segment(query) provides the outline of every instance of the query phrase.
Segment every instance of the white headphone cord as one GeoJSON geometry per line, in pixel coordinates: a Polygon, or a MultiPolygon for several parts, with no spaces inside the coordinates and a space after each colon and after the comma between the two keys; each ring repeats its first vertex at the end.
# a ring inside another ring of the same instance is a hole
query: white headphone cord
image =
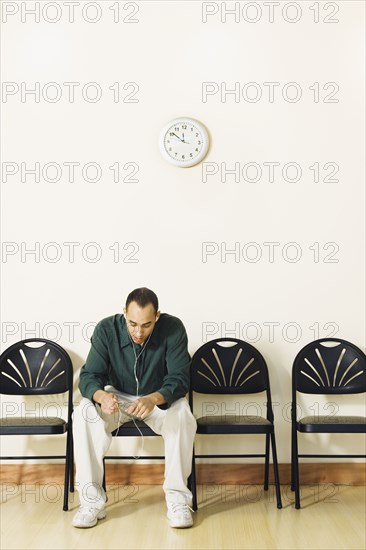
{"type": "MultiPolygon", "coordinates": [[[[137,370],[137,364],[138,360],[143,353],[150,339],[152,332],[151,333],[143,346],[142,350],[137,354],[134,345],[134,343],[127,328],[127,332],[131,342],[135,358],[134,367],[133,367],[136,384],[136,392],[137,398],[139,395],[139,381],[137,375],[136,368],[137,370]]],[[[136,459],[140,458],[141,454],[143,453],[144,447],[144,436],[139,426],[138,426],[135,418],[131,417],[131,421],[132,420],[141,437],[141,450],[139,456],[132,456],[136,459]]],[[[122,416],[123,412],[119,409],[119,414],[117,434],[118,437],[119,430],[122,424],[123,424],[122,420],[122,416]]]]}
{"type": "MultiPolygon", "coordinates": [[[[131,419],[133,422],[141,437],[141,448],[140,453],[138,456],[134,455],[132,455],[134,459],[138,459],[142,457],[141,456],[144,450],[144,436],[140,428],[137,424],[135,418],[131,417],[131,419]]],[[[117,430],[116,436],[118,436],[121,425],[123,424],[122,419],[123,412],[119,409],[118,427],[117,430]]]]}
{"type": "Polygon", "coordinates": [[[138,398],[139,396],[139,381],[137,375],[136,368],[137,370],[137,364],[138,360],[145,350],[148,343],[152,334],[152,331],[150,334],[148,338],[144,344],[142,350],[137,354],[134,346],[134,342],[127,328],[127,332],[131,342],[135,358],[134,367],[133,366],[135,380],[136,382],[136,394],[138,398]]]}

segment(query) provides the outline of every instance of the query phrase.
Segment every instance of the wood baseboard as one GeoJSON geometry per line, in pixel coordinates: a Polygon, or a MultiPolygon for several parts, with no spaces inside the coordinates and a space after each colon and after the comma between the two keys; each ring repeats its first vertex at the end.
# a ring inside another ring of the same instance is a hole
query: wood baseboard
{"type": "MultiPolygon", "coordinates": [[[[302,484],[324,484],[331,483],[337,484],[366,485],[366,463],[301,463],[300,468],[300,479],[302,484]]],[[[197,464],[197,480],[199,484],[247,485],[263,483],[263,464],[197,464]]],[[[32,484],[63,483],[64,468],[62,464],[5,464],[0,466],[0,484],[32,484]]],[[[107,484],[121,484],[162,485],[164,478],[164,464],[134,464],[112,463],[106,462],[106,476],[107,484]]],[[[291,464],[279,464],[279,471],[281,484],[289,484],[291,479],[291,464]]],[[[270,483],[273,483],[273,475],[271,467],[270,478],[270,483]]]]}

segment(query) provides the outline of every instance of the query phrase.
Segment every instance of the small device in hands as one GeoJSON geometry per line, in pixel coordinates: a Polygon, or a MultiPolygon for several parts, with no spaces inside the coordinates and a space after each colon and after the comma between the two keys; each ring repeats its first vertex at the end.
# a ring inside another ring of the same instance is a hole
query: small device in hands
{"type": "Polygon", "coordinates": [[[128,402],[118,401],[118,406],[119,410],[132,419],[137,420],[142,420],[142,418],[138,416],[127,412],[128,407],[132,404],[128,402]]]}

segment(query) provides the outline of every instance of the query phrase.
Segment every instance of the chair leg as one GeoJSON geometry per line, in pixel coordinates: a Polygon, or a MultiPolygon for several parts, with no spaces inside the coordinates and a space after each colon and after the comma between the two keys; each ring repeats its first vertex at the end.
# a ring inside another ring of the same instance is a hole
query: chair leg
{"type": "Polygon", "coordinates": [[[296,422],[293,421],[292,425],[291,446],[291,488],[295,493],[295,508],[300,510],[300,491],[299,468],[298,445],[297,427],[296,422]]]}
{"type": "Polygon", "coordinates": [[[195,452],[194,448],[193,447],[192,462],[192,467],[189,484],[190,485],[190,489],[192,493],[192,506],[194,511],[198,510],[197,499],[196,476],[195,452]]]}
{"type": "Polygon", "coordinates": [[[266,491],[268,490],[269,480],[269,462],[270,442],[270,435],[266,433],[265,450],[265,463],[264,484],[264,490],[266,491]]]}
{"type": "Polygon", "coordinates": [[[102,486],[105,492],[106,492],[106,478],[105,463],[105,459],[103,456],[103,477],[102,486]]]}
{"type": "Polygon", "coordinates": [[[71,441],[71,434],[68,430],[66,438],[66,452],[65,463],[64,486],[64,493],[63,510],[66,511],[68,510],[69,482],[70,478],[71,454],[72,450],[71,441]]]}
{"type": "Polygon", "coordinates": [[[65,465],[65,471],[64,490],[64,496],[63,507],[63,511],[68,511],[68,503],[69,483],[69,469],[68,465],[65,465]]]}
{"type": "Polygon", "coordinates": [[[70,440],[70,492],[74,493],[74,447],[73,436],[71,433],[70,440]]]}
{"type": "Polygon", "coordinates": [[[296,454],[295,447],[295,438],[294,431],[292,428],[291,443],[291,491],[295,491],[295,470],[294,472],[295,466],[295,458],[296,454]]]}
{"type": "Polygon", "coordinates": [[[277,508],[280,509],[282,508],[281,491],[280,487],[280,483],[278,467],[277,451],[276,448],[275,435],[273,431],[271,434],[272,451],[273,461],[273,466],[276,490],[277,508]]]}

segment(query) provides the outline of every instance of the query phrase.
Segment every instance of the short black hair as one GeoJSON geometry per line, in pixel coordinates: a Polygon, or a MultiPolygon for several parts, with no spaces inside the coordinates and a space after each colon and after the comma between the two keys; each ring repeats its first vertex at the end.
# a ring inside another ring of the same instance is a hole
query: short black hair
{"type": "Polygon", "coordinates": [[[134,290],[128,295],[126,302],[126,312],[128,307],[131,302],[136,302],[142,309],[151,303],[154,308],[155,312],[157,312],[159,307],[157,295],[151,290],[145,287],[141,287],[134,290]]]}

